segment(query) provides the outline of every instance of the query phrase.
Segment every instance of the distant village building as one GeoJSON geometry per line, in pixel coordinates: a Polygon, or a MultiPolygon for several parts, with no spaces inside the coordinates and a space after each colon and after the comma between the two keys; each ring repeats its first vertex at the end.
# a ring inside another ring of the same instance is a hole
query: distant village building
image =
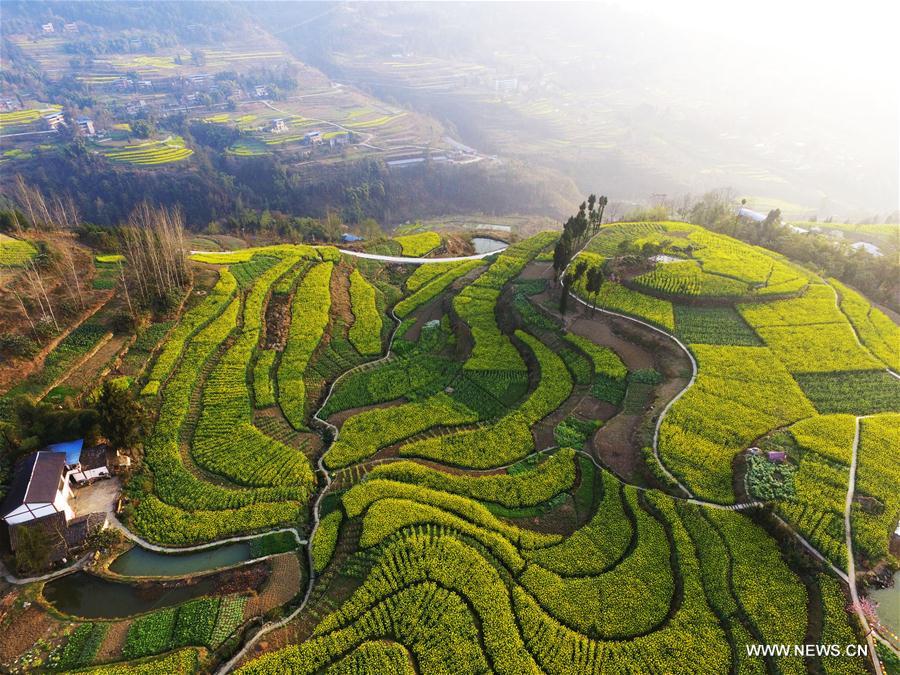
{"type": "Polygon", "coordinates": [[[363,241],[363,237],[358,236],[351,233],[344,233],[340,236],[343,243],[353,243],[363,241]]]}
{"type": "Polygon", "coordinates": [[[79,31],[77,23],[73,22],[69,22],[64,24],[64,32],[69,33],[76,33],[79,31]]]}
{"type": "Polygon", "coordinates": [[[766,220],[766,215],[756,211],[754,211],[743,206],[741,206],[737,213],[738,217],[744,217],[749,219],[755,222],[762,222],[766,220]]]}
{"type": "Polygon", "coordinates": [[[494,90],[500,93],[511,93],[517,91],[519,85],[518,78],[500,78],[494,80],[494,90]]]}
{"type": "Polygon", "coordinates": [[[883,257],[884,255],[881,251],[879,247],[875,245],[868,242],[860,242],[862,241],[851,244],[851,248],[855,250],[860,250],[864,251],[869,254],[876,257],[883,257]]]}
{"type": "Polygon", "coordinates": [[[43,33],[48,34],[52,34],[55,32],[53,24],[51,22],[47,22],[49,23],[42,24],[41,28],[42,28],[43,33]]]}
{"type": "Polygon", "coordinates": [[[263,98],[269,95],[267,87],[263,85],[256,85],[254,88],[254,93],[255,97],[259,98],[263,98]]]}
{"type": "Polygon", "coordinates": [[[44,121],[49,129],[56,130],[60,125],[65,126],[65,118],[63,112],[54,112],[43,116],[44,121]]]}
{"type": "Polygon", "coordinates": [[[308,145],[315,145],[321,143],[323,140],[322,135],[320,131],[313,131],[307,132],[304,136],[304,143],[308,145]]]}
{"type": "Polygon", "coordinates": [[[77,126],[79,130],[82,134],[87,136],[91,136],[95,135],[95,128],[93,122],[90,118],[86,117],[79,117],[76,122],[77,126]]]}
{"type": "Polygon", "coordinates": [[[348,144],[350,140],[350,134],[343,132],[329,138],[329,145],[332,149],[337,146],[344,145],[348,144]]]}
{"type": "Polygon", "coordinates": [[[148,90],[153,88],[153,82],[150,80],[140,80],[136,83],[138,90],[148,90]]]}
{"type": "Polygon", "coordinates": [[[8,526],[11,551],[16,552],[23,528],[38,530],[49,546],[48,562],[53,563],[67,558],[72,550],[77,550],[85,544],[89,536],[107,525],[107,515],[103,513],[91,513],[77,517],[70,504],[73,485],[84,485],[110,475],[107,466],[108,446],[102,445],[87,449],[83,449],[83,440],[50,445],[44,450],[30,454],[17,463],[9,489],[0,509],[0,516],[8,526]]]}
{"type": "Polygon", "coordinates": [[[273,133],[281,133],[287,131],[288,128],[284,120],[284,119],[279,118],[273,120],[270,127],[270,131],[273,133]]]}

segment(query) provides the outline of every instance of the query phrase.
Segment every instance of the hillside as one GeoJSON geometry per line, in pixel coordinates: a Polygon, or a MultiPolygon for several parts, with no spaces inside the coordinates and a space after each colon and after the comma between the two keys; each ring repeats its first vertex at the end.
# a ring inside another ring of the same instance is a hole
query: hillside
{"type": "MultiPolygon", "coordinates": [[[[133,369],[126,346],[109,373],[82,383],[89,392],[101,377],[118,377],[152,418],[130,468],[121,472],[123,504],[112,527],[128,532],[160,575],[169,566],[151,547],[172,551],[213,544],[248,547],[224,572],[201,566],[169,577],[181,598],[123,613],[68,595],[77,574],[30,586],[39,603],[10,611],[11,626],[41,625],[47,646],[4,647],[3,662],[28,670],[23,652],[53,656],[67,668],[143,658],[160,672],[322,672],[683,672],[687,661],[699,672],[867,672],[872,663],[859,656],[751,656],[745,647],[757,644],[867,644],[847,597],[870,592],[876,575],[899,562],[891,538],[900,514],[897,424],[900,414],[900,329],[856,291],[768,251],[685,222],[607,223],[580,238],[565,284],[573,296],[563,309],[552,263],[560,232],[542,232],[488,255],[444,262],[451,233],[418,232],[355,249],[288,244],[191,254],[194,293],[175,318],[135,341],[144,350],[133,369]]],[[[113,597],[138,580],[118,556],[132,543],[111,543],[92,570],[99,597],[113,597]]]]}

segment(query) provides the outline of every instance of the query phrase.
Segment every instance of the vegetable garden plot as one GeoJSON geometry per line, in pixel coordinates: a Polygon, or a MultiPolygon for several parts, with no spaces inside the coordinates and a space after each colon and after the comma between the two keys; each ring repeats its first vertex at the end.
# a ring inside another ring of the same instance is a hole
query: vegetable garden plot
{"type": "Polygon", "coordinates": [[[679,337],[687,344],[701,344],[747,346],[757,346],[762,344],[760,339],[733,307],[728,306],[706,307],[674,304],[675,330],[679,337]]]}
{"type": "Polygon", "coordinates": [[[900,381],[886,371],[869,370],[861,372],[852,371],[848,372],[800,373],[794,376],[806,395],[820,413],[847,413],[863,415],[900,410],[900,381]]]}

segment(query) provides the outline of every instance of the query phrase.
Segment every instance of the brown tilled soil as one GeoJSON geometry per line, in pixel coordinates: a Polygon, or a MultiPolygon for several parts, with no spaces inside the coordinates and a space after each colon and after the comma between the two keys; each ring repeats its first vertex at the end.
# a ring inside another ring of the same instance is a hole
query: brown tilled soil
{"type": "Polygon", "coordinates": [[[354,319],[351,308],[351,301],[349,291],[349,276],[353,268],[347,263],[342,261],[335,267],[331,277],[330,287],[331,297],[331,316],[339,318],[343,320],[347,326],[351,325],[354,319]]]}
{"type": "Polygon", "coordinates": [[[80,390],[83,389],[92,383],[106,366],[111,363],[118,352],[124,347],[126,342],[130,339],[128,335],[115,335],[104,344],[89,358],[72,371],[67,377],[57,384],[67,386],[80,390]]]}
{"type": "Polygon", "coordinates": [[[267,305],[264,328],[265,332],[264,341],[265,349],[273,349],[282,352],[287,342],[290,319],[290,295],[272,294],[267,305]]]}
{"type": "Polygon", "coordinates": [[[295,597],[301,590],[301,584],[303,577],[299,559],[296,553],[290,552],[281,554],[269,559],[271,570],[264,584],[254,596],[249,599],[245,606],[244,613],[245,620],[265,613],[274,608],[285,604],[295,597]]]}
{"type": "Polygon", "coordinates": [[[415,323],[408,329],[404,335],[405,338],[411,341],[417,341],[425,324],[430,321],[436,319],[440,320],[446,312],[444,305],[444,294],[440,294],[438,297],[418,308],[410,315],[415,318],[415,323]]]}
{"type": "MultiPolygon", "coordinates": [[[[597,403],[600,407],[593,416],[590,410],[577,410],[586,417],[607,419],[606,423],[595,433],[590,445],[594,453],[602,463],[629,483],[645,484],[643,459],[640,451],[644,441],[641,437],[646,415],[658,413],[688,382],[690,371],[689,360],[669,338],[633,322],[598,312],[594,313],[573,301],[565,320],[566,329],[595,343],[612,348],[619,356],[630,371],[653,368],[662,373],[666,379],[653,390],[651,404],[643,414],[619,414],[610,418],[611,405],[597,403]]],[[[558,319],[558,289],[549,289],[533,298],[558,319]]],[[[552,275],[552,266],[548,263],[530,263],[522,274],[522,278],[536,278],[552,275]]],[[[593,400],[585,396],[584,401],[593,400]]]]}
{"type": "Polygon", "coordinates": [[[3,636],[0,640],[0,664],[9,664],[30,648],[41,638],[45,638],[52,628],[54,622],[48,614],[35,604],[23,610],[17,610],[9,625],[14,626],[14,630],[5,630],[3,636]]]}
{"type": "Polygon", "coordinates": [[[643,466],[643,460],[638,448],[635,448],[632,440],[641,420],[642,416],[619,414],[608,422],[595,433],[591,443],[591,447],[595,455],[600,458],[601,462],[628,483],[643,484],[642,472],[643,466]]]}
{"type": "Polygon", "coordinates": [[[97,661],[102,663],[121,659],[122,653],[129,628],[131,627],[132,620],[124,620],[111,623],[109,627],[106,635],[97,655],[97,661]]]}

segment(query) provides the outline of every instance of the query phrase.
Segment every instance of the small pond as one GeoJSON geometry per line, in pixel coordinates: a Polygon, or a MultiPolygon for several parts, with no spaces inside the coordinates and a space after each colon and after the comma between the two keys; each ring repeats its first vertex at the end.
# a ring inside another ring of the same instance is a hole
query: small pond
{"type": "Polygon", "coordinates": [[[250,543],[245,541],[187,553],[159,553],[136,546],[116,558],[109,566],[111,572],[126,576],[178,577],[233,565],[249,560],[253,556],[250,543]]]}
{"type": "Polygon", "coordinates": [[[473,237],[472,242],[476,254],[480,254],[489,253],[500,250],[508,246],[507,243],[496,239],[485,237],[473,237]]]}
{"type": "Polygon", "coordinates": [[[900,571],[894,573],[893,582],[893,586],[886,588],[868,592],[872,599],[878,603],[878,615],[881,623],[894,633],[900,636],[900,571]]]}
{"type": "Polygon", "coordinates": [[[158,583],[152,583],[142,587],[114,581],[83,572],[76,572],[45,583],[43,592],[45,599],[60,612],[90,619],[115,619],[179,604],[188,600],[215,592],[217,583],[214,575],[190,585],[167,588],[158,583]]]}

